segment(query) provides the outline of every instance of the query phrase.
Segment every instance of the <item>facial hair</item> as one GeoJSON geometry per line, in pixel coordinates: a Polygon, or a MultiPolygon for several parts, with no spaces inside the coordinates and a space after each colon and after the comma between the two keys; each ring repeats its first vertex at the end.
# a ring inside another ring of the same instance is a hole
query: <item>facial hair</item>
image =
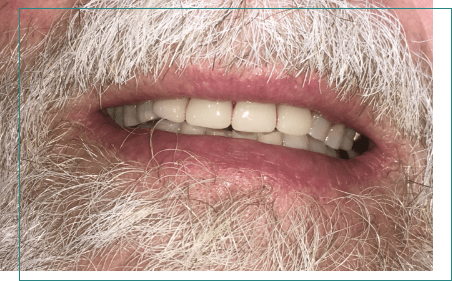
{"type": "MultiPolygon", "coordinates": [[[[428,63],[420,58],[413,58],[405,43],[399,22],[388,11],[334,10],[275,11],[271,10],[80,10],[69,16],[69,25],[57,24],[44,41],[21,51],[20,97],[21,101],[20,145],[21,153],[21,270],[94,269],[88,260],[95,260],[99,269],[116,269],[113,256],[124,255],[126,263],[121,269],[172,270],[411,270],[432,270],[432,82],[428,63]],[[201,177],[190,174],[189,162],[145,167],[118,159],[95,140],[85,138],[82,126],[67,121],[49,122],[73,98],[84,94],[92,87],[102,89],[113,84],[123,84],[132,77],[150,73],[157,79],[168,64],[175,65],[180,73],[190,64],[201,64],[207,62],[221,66],[226,73],[238,69],[279,66],[274,76],[296,76],[302,73],[318,73],[343,100],[358,95],[363,102],[374,109],[376,122],[387,115],[403,137],[410,139],[415,147],[422,146],[426,151],[413,150],[413,155],[421,155],[403,167],[399,179],[394,181],[401,193],[395,193],[390,186],[368,186],[359,194],[346,194],[322,204],[303,194],[297,194],[290,212],[282,214],[276,211],[272,189],[250,171],[245,171],[246,177],[257,179],[255,184],[246,187],[218,177],[205,160],[194,157],[210,176],[201,177]],[[198,190],[211,189],[212,181],[221,182],[222,193],[217,191],[206,197],[198,190]],[[67,143],[66,136],[78,131],[79,139],[67,143]],[[179,171],[176,175],[163,176],[168,170],[179,171]]],[[[17,49],[6,49],[2,51],[1,116],[2,177],[1,232],[0,262],[2,270],[17,270],[18,266],[18,148],[18,102],[17,49]]],[[[83,7],[212,7],[212,3],[169,1],[92,1],[83,7]]],[[[351,7],[345,1],[290,1],[290,7],[351,7]]],[[[218,7],[243,7],[244,2],[218,1],[218,7]]]]}

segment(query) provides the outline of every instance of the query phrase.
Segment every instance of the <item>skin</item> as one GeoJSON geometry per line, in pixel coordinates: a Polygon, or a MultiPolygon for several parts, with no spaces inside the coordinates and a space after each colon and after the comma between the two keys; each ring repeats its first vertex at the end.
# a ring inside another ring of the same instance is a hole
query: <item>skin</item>
{"type": "MultiPolygon", "coordinates": [[[[430,61],[433,61],[433,41],[431,40],[433,35],[432,11],[428,10],[413,10],[405,11],[395,10],[406,32],[408,44],[413,53],[422,52],[428,57],[430,61]],[[415,42],[425,42],[423,44],[415,42]]],[[[0,24],[3,31],[3,35],[0,39],[0,44],[3,49],[10,42],[18,39],[18,35],[16,31],[18,19],[18,8],[32,8],[36,7],[45,8],[57,8],[72,7],[76,1],[0,1],[0,24]]],[[[25,31],[31,35],[26,43],[31,45],[35,44],[44,38],[48,31],[52,28],[52,24],[64,14],[65,10],[23,10],[21,13],[21,24],[24,28],[21,32],[21,36],[25,31]]],[[[391,1],[383,1],[383,5],[394,7],[433,7],[432,1],[398,1],[394,3],[391,1]]]]}

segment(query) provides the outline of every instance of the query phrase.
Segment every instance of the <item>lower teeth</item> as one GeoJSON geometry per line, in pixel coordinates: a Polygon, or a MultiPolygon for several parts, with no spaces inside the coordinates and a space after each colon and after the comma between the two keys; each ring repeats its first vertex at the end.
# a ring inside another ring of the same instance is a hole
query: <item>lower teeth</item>
{"type": "MultiPolygon", "coordinates": [[[[348,150],[338,149],[334,149],[330,147],[323,142],[313,138],[309,135],[295,136],[281,133],[276,130],[271,133],[252,133],[233,130],[231,125],[225,129],[220,130],[201,127],[191,125],[186,122],[178,123],[162,119],[157,119],[155,120],[129,127],[127,127],[119,123],[123,127],[131,129],[140,128],[150,130],[154,128],[158,130],[188,135],[207,135],[234,138],[248,139],[274,145],[281,145],[291,148],[307,150],[340,159],[351,159],[369,150],[371,145],[370,140],[356,132],[354,138],[355,143],[360,142],[359,148],[354,144],[352,148],[348,150]],[[366,145],[366,140],[368,148],[367,149],[363,149],[366,145]]],[[[108,110],[108,115],[112,116],[108,110]]],[[[116,119],[115,117],[115,122],[118,123],[116,119]]]]}

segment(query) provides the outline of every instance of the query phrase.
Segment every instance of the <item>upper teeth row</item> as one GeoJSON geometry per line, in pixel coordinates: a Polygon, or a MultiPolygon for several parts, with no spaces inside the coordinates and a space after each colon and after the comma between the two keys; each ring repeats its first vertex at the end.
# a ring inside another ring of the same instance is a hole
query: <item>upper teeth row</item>
{"type": "MultiPolygon", "coordinates": [[[[290,138],[299,139],[308,135],[334,149],[351,150],[356,132],[339,123],[333,124],[320,115],[305,108],[301,108],[280,104],[280,105],[252,102],[236,102],[234,107],[232,101],[215,101],[193,98],[148,101],[138,104],[111,108],[107,108],[107,112],[120,126],[131,127],[143,123],[161,118],[177,123],[183,123],[193,128],[203,127],[198,129],[223,129],[231,126],[238,133],[244,132],[249,133],[270,133],[276,130],[288,136],[286,143],[290,143],[290,138]]],[[[169,122],[162,122],[160,122],[160,127],[169,122]]],[[[182,129],[178,125],[178,130],[182,129]]]]}

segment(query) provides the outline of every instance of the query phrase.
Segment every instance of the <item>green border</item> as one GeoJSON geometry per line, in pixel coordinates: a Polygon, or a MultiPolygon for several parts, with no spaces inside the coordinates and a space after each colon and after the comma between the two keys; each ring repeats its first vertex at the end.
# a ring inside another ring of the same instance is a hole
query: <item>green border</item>
{"type": "MultiPolygon", "coordinates": [[[[451,12],[452,2],[448,0],[434,0],[434,25],[441,28],[434,29],[434,43],[434,65],[435,73],[434,88],[439,89],[446,94],[435,95],[435,99],[434,110],[439,116],[435,125],[440,128],[434,131],[440,134],[440,138],[435,138],[434,146],[441,149],[441,154],[434,158],[436,163],[440,163],[439,167],[435,167],[437,181],[447,187],[437,191],[440,195],[435,196],[435,209],[440,208],[440,211],[436,210],[436,220],[442,223],[435,223],[437,230],[439,226],[442,231],[436,231],[434,238],[435,251],[433,272],[344,272],[204,272],[20,272],[20,279],[25,280],[80,280],[93,279],[126,280],[132,277],[137,280],[150,279],[160,279],[164,280],[177,279],[189,279],[196,280],[217,279],[221,280],[230,279],[258,279],[262,280],[275,279],[354,279],[364,279],[373,280],[377,279],[450,280],[451,250],[450,237],[451,231],[450,222],[451,206],[450,177],[451,135],[450,131],[451,119],[451,88],[450,84],[451,78],[451,12]]],[[[0,272],[3,280],[8,280],[19,277],[17,272],[0,272]]]]}

